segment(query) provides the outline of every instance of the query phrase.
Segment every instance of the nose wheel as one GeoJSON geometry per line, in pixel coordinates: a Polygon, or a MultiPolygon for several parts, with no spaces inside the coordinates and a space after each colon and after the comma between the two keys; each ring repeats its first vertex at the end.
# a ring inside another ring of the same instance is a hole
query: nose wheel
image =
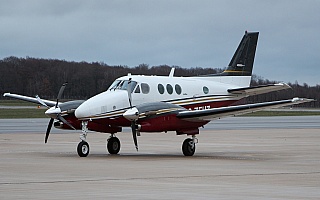
{"type": "Polygon", "coordinates": [[[90,147],[89,149],[89,145],[86,141],[82,141],[78,144],[77,151],[79,156],[82,157],[87,157],[89,153],[90,147]]]}
{"type": "Polygon", "coordinates": [[[78,144],[77,149],[78,155],[81,157],[87,157],[89,153],[90,147],[89,149],[89,145],[86,141],[86,139],[88,131],[87,124],[88,126],[88,121],[82,121],[82,133],[80,135],[81,142],[78,144]]]}

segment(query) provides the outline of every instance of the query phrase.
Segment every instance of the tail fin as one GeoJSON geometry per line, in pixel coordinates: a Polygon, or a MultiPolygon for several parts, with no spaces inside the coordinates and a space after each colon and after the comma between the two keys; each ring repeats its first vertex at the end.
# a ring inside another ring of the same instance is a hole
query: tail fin
{"type": "Polygon", "coordinates": [[[222,72],[219,76],[251,76],[253,67],[254,60],[257,44],[259,32],[253,32],[249,33],[246,31],[238,47],[229,64],[226,70],[222,72]]]}

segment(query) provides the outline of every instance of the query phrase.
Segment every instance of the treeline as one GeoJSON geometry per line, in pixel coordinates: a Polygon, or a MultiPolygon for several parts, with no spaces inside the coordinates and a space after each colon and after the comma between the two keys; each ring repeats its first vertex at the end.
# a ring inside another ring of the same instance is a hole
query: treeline
{"type": "MultiPolygon", "coordinates": [[[[8,92],[21,94],[29,96],[33,96],[37,94],[43,98],[48,99],[55,99],[63,82],[69,82],[62,98],[69,99],[86,99],[96,94],[106,90],[113,81],[117,78],[128,74],[155,75],[168,75],[172,67],[176,67],[175,76],[194,76],[219,73],[223,69],[215,68],[203,68],[199,67],[193,68],[184,68],[177,66],[160,65],[160,66],[150,66],[146,64],[141,64],[135,67],[121,66],[111,66],[102,62],[75,62],[53,59],[48,59],[8,57],[0,60],[0,98],[3,99],[2,94],[8,92]]],[[[316,99],[320,99],[320,85],[311,87],[305,83],[301,85],[297,83],[288,83],[294,89],[285,91],[277,92],[251,97],[244,100],[244,102],[258,102],[291,98],[296,96],[316,99]]],[[[270,84],[275,82],[255,76],[253,76],[251,86],[270,84]]],[[[303,105],[309,107],[320,107],[319,102],[313,102],[303,105]]]]}

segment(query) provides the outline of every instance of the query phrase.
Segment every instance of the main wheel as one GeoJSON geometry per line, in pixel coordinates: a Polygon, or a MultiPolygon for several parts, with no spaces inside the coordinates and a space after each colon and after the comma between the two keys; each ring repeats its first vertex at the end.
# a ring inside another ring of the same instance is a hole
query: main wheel
{"type": "Polygon", "coordinates": [[[82,157],[87,157],[89,153],[89,145],[86,141],[82,141],[78,144],[77,151],[79,156],[82,157]]]}
{"type": "Polygon", "coordinates": [[[195,145],[193,139],[189,138],[185,139],[182,145],[182,151],[185,156],[193,156],[195,152],[195,145]]]}
{"type": "Polygon", "coordinates": [[[107,149],[110,154],[118,154],[118,153],[120,150],[120,140],[116,137],[112,137],[108,139],[107,145],[107,149]]]}

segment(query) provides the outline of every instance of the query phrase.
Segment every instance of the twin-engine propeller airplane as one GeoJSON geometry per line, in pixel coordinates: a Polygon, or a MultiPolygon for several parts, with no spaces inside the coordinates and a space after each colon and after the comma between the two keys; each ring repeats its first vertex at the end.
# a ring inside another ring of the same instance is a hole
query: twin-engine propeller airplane
{"type": "Polygon", "coordinates": [[[269,102],[240,105],[230,105],[246,97],[290,88],[287,84],[282,83],[250,87],[250,83],[259,32],[246,32],[241,41],[228,66],[221,74],[209,74],[204,76],[188,77],[174,77],[174,67],[168,76],[155,76],[129,75],[116,79],[107,90],[85,101],[72,101],[61,103],[59,101],[66,84],[61,87],[56,101],[43,100],[38,97],[34,98],[15,94],[5,93],[4,96],[37,103],[50,108],[44,113],[51,118],[46,132],[45,141],[46,143],[53,123],[56,128],[67,129],[82,129],[80,136],[81,141],[77,149],[79,156],[86,157],[89,153],[89,145],[87,141],[88,130],[107,133],[111,134],[107,144],[109,154],[117,154],[120,150],[120,141],[114,134],[122,131],[122,127],[131,127],[134,144],[138,151],[137,136],[140,136],[140,132],[159,132],[176,131],[177,135],[185,134],[191,136],[183,141],[182,151],[185,156],[192,156],[195,152],[197,140],[196,136],[199,132],[199,127],[202,127],[212,120],[258,111],[267,108],[272,108],[308,102],[313,100],[298,98],[269,102]]]}

